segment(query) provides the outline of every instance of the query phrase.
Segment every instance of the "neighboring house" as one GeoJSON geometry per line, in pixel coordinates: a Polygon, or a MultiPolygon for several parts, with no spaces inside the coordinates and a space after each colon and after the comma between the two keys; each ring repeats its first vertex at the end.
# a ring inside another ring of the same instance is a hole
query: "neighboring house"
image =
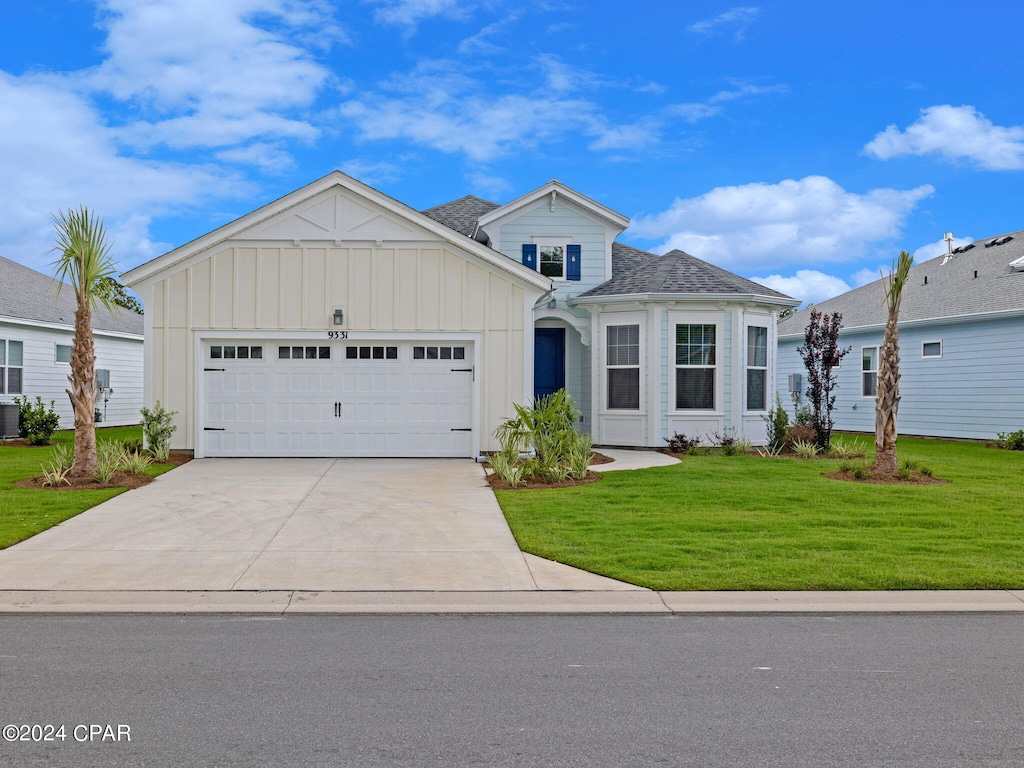
{"type": "MultiPolygon", "coordinates": [[[[1024,231],[982,239],[912,267],[899,316],[900,374],[899,430],[901,434],[994,440],[996,434],[1024,428],[1024,401],[1019,384],[1024,376],[1024,231]]],[[[873,433],[878,361],[886,316],[883,279],[816,305],[815,310],[842,313],[841,345],[853,348],[840,362],[834,417],[836,429],[873,433]]],[[[778,389],[791,407],[792,397],[786,395],[790,374],[801,375],[800,396],[806,388],[806,373],[796,349],[801,346],[811,307],[780,321],[778,389]]]]}
{"type": "MultiPolygon", "coordinates": [[[[57,292],[59,284],[55,279],[0,256],[0,403],[12,403],[15,396],[42,397],[47,406],[52,399],[62,428],[74,428],[74,417],[67,393],[76,302],[73,289],[67,285],[57,292]]],[[[107,371],[107,385],[96,399],[103,425],[126,425],[140,423],[139,409],[143,406],[143,318],[127,309],[112,312],[100,307],[92,313],[92,321],[97,371],[107,371]]]]}
{"type": "Polygon", "coordinates": [[[776,312],[799,302],[677,251],[660,257],[614,242],[629,219],[555,181],[502,206],[472,196],[419,212],[337,171],[123,275],[146,303],[146,398],[178,411],[174,448],[193,449],[196,456],[474,456],[497,447],[492,433],[514,406],[565,386],[583,413],[579,428],[590,432],[598,445],[661,446],[674,431],[701,434],[733,430],[761,441],[774,373],[776,312]]]}

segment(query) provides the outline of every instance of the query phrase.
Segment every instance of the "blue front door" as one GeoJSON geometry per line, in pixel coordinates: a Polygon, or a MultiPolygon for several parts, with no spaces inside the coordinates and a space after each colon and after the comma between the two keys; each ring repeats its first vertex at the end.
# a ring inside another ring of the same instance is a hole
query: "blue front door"
{"type": "Polygon", "coordinates": [[[561,328],[536,328],[535,333],[535,370],[534,397],[538,398],[551,394],[565,386],[565,330],[561,328]]]}

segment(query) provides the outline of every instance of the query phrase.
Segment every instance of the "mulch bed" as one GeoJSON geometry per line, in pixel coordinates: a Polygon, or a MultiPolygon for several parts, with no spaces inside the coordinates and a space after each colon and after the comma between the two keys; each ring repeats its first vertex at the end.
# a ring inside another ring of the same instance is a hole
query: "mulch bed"
{"type": "MultiPolygon", "coordinates": [[[[583,480],[568,478],[559,482],[526,481],[515,488],[504,481],[492,472],[487,473],[486,478],[488,483],[493,490],[516,490],[546,488],[565,488],[592,483],[601,479],[601,475],[593,471],[589,471],[583,480]]],[[[609,464],[615,460],[596,451],[592,453],[591,465],[609,464]]],[[[489,464],[484,463],[484,467],[489,469],[489,464]]]]}
{"type": "Polygon", "coordinates": [[[857,483],[889,485],[919,485],[948,484],[949,481],[931,476],[918,472],[913,472],[909,478],[903,479],[897,476],[884,476],[878,477],[871,475],[864,478],[857,478],[850,472],[837,471],[828,473],[822,473],[822,477],[857,483]]]}
{"type": "Polygon", "coordinates": [[[549,482],[527,481],[514,488],[493,473],[486,474],[487,482],[493,490],[517,490],[567,488],[596,482],[601,479],[601,475],[592,471],[588,471],[586,478],[581,480],[577,480],[569,478],[560,482],[549,482]]]}
{"type": "MultiPolygon", "coordinates": [[[[73,480],[53,486],[44,485],[44,477],[38,476],[17,481],[13,485],[23,488],[53,490],[57,491],[118,489],[119,488],[134,489],[151,483],[155,478],[145,474],[135,475],[122,472],[115,472],[107,484],[100,484],[93,478],[87,478],[79,480],[73,480]]],[[[192,460],[192,453],[188,451],[172,451],[169,456],[168,463],[177,467],[192,460]]],[[[27,441],[21,441],[28,445],[27,441]]]]}

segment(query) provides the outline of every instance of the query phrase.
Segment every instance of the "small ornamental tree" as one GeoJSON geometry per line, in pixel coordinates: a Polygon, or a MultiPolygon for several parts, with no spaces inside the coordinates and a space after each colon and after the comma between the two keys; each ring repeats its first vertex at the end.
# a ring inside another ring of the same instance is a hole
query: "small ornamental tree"
{"type": "Polygon", "coordinates": [[[833,424],[832,411],[836,398],[832,393],[838,383],[833,369],[852,348],[840,349],[837,343],[838,335],[842,325],[840,313],[836,312],[829,316],[817,310],[812,310],[805,331],[805,344],[798,349],[808,374],[808,385],[806,393],[814,414],[812,424],[815,431],[815,443],[823,453],[829,451],[833,424]]]}
{"type": "Polygon", "coordinates": [[[902,251],[887,278],[885,297],[887,317],[880,357],[876,399],[876,451],[874,469],[876,476],[891,477],[897,473],[897,413],[900,400],[899,387],[900,374],[899,369],[898,317],[913,258],[907,251],[902,251]]]}

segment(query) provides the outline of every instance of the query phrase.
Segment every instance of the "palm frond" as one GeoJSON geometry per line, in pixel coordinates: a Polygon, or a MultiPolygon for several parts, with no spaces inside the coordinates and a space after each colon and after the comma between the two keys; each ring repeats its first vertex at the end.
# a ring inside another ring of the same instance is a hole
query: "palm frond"
{"type": "Polygon", "coordinates": [[[58,294],[65,283],[69,283],[74,291],[79,305],[86,301],[92,309],[101,304],[109,309],[114,309],[109,292],[100,291],[101,282],[116,275],[116,269],[112,260],[104,222],[83,205],[76,210],[60,210],[52,216],[57,236],[57,242],[53,249],[60,255],[53,264],[56,277],[59,281],[58,294]]]}

